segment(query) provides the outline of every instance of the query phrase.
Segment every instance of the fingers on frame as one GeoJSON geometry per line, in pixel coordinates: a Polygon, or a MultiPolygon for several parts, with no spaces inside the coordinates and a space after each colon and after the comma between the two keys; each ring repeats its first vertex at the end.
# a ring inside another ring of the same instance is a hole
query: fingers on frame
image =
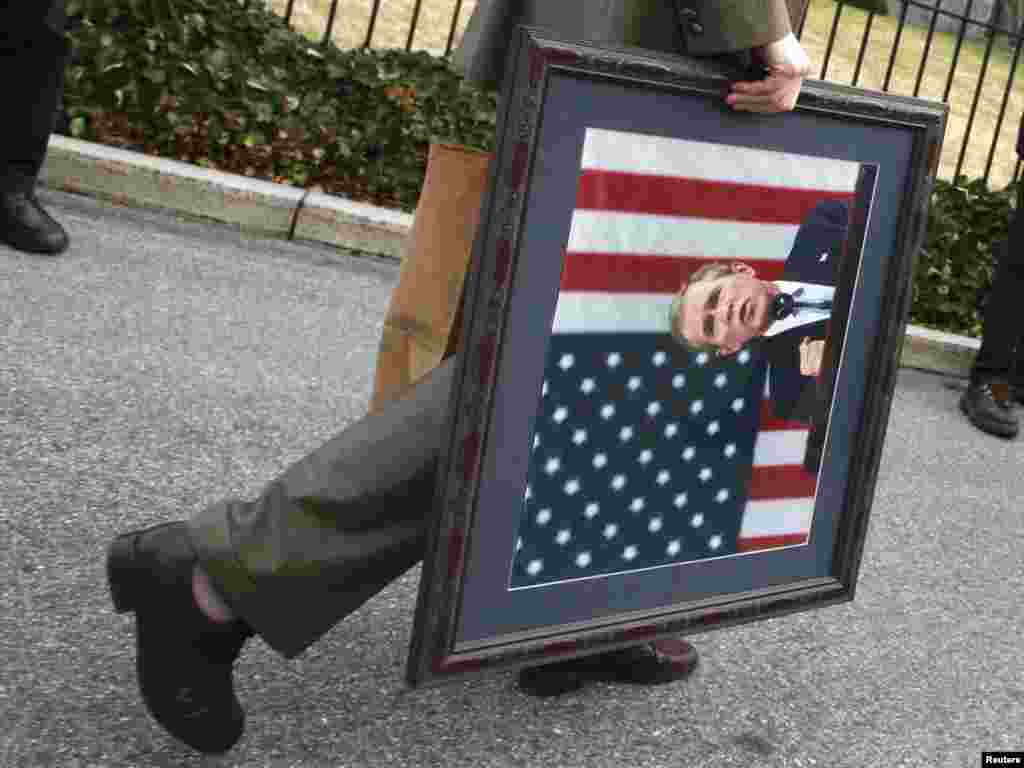
{"type": "Polygon", "coordinates": [[[782,96],[768,98],[746,99],[737,98],[731,104],[732,108],[736,110],[760,113],[774,113],[790,111],[796,103],[782,96]]]}
{"type": "Polygon", "coordinates": [[[779,83],[770,79],[758,81],[747,81],[737,82],[733,84],[732,89],[734,92],[752,95],[767,93],[779,88],[779,83]]]}

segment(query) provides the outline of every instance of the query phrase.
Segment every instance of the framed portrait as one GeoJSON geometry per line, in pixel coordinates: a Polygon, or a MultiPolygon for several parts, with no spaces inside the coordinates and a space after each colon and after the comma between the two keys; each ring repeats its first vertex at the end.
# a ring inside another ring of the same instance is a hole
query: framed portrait
{"type": "Polygon", "coordinates": [[[510,54],[489,191],[484,204],[463,306],[464,329],[450,402],[445,449],[439,461],[435,525],[428,538],[407,672],[411,686],[550,661],[832,605],[853,599],[908,310],[913,257],[920,244],[947,114],[945,105],[809,80],[791,113],[767,116],[732,112],[721,97],[734,73],[724,64],[630,49],[583,45],[522,28],[510,54]]]}

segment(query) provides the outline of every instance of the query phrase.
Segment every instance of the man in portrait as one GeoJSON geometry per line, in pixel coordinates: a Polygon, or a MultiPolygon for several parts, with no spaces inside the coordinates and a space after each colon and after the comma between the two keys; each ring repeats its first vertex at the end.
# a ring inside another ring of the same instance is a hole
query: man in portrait
{"type": "Polygon", "coordinates": [[[782,280],[775,282],[758,279],[754,268],[744,263],[711,263],[692,273],[673,300],[670,317],[672,337],[687,349],[714,351],[719,355],[732,355],[753,339],[762,338],[762,348],[770,366],[769,389],[775,417],[811,423],[823,399],[817,382],[822,369],[838,267],[844,252],[849,216],[849,205],[839,200],[821,200],[802,221],[784,267],[782,280]]]}

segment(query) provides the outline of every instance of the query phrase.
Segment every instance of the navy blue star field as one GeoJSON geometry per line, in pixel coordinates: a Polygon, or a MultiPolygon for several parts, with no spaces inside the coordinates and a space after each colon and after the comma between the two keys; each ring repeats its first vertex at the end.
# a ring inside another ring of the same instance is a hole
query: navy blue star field
{"type": "Polygon", "coordinates": [[[682,349],[667,333],[572,333],[552,335],[533,439],[532,456],[510,580],[513,589],[735,554],[750,481],[767,366],[752,345],[734,356],[722,359],[682,349]]]}

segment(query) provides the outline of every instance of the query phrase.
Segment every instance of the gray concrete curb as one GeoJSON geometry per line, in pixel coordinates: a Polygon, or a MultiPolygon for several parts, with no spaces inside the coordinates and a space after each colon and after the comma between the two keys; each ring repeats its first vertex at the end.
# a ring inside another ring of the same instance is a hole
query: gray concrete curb
{"type": "MultiPolygon", "coordinates": [[[[402,246],[412,226],[412,215],[328,195],[132,152],[54,134],[39,178],[45,186],[109,200],[127,206],[163,209],[236,225],[246,230],[262,234],[309,241],[400,259],[402,246]]],[[[908,326],[901,352],[901,366],[966,378],[980,344],[976,339],[944,333],[917,326],[908,326]]]]}
{"type": "Polygon", "coordinates": [[[296,188],[155,157],[62,136],[53,135],[39,180],[49,187],[105,199],[124,205],[164,209],[237,225],[249,231],[292,239],[304,239],[400,259],[402,245],[412,225],[412,215],[296,188]]]}
{"type": "Polygon", "coordinates": [[[908,325],[901,352],[900,362],[903,367],[914,368],[964,378],[968,376],[975,357],[980,346],[979,339],[950,334],[918,326],[908,325]]]}

